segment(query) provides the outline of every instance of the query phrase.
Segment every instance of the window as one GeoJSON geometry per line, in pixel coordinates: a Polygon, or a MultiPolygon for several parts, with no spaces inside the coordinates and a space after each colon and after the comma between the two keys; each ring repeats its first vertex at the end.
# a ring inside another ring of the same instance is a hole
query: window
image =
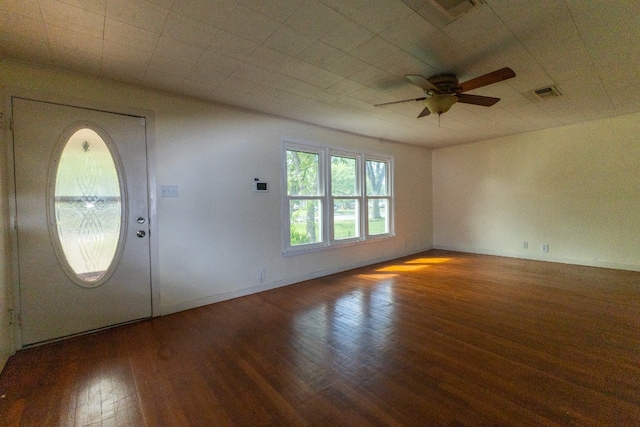
{"type": "Polygon", "coordinates": [[[286,163],[288,219],[288,240],[291,247],[303,245],[308,246],[316,246],[324,242],[323,233],[323,201],[324,197],[323,174],[323,152],[289,148],[286,151],[286,163]]]}
{"type": "Polygon", "coordinates": [[[123,200],[121,183],[118,168],[109,147],[101,135],[89,128],[82,128],[73,133],[64,143],[56,163],[52,196],[51,223],[55,224],[54,241],[61,262],[70,278],[79,285],[85,287],[96,287],[103,283],[112,272],[122,241],[123,200]]]}
{"type": "Polygon", "coordinates": [[[361,236],[360,227],[360,204],[361,194],[358,171],[359,157],[335,154],[331,156],[331,204],[333,208],[333,231],[332,236],[335,241],[340,240],[345,241],[351,239],[357,239],[361,236]]]}
{"type": "Polygon", "coordinates": [[[366,159],[366,201],[368,209],[367,224],[368,235],[381,235],[388,234],[390,226],[389,219],[390,194],[388,184],[387,172],[389,168],[388,161],[379,159],[366,159]]]}
{"type": "Polygon", "coordinates": [[[292,253],[317,249],[391,236],[393,232],[393,221],[392,212],[393,204],[391,180],[392,158],[387,156],[376,156],[365,153],[357,153],[301,144],[284,142],[284,172],[283,182],[285,186],[283,208],[283,236],[285,253],[292,253]]]}

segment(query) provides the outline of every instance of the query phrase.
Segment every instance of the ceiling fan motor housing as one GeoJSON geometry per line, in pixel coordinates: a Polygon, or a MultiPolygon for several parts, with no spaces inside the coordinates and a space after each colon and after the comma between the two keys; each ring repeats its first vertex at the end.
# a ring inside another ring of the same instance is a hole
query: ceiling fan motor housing
{"type": "Polygon", "coordinates": [[[455,93],[459,87],[459,82],[455,74],[448,74],[440,74],[432,76],[428,80],[435,86],[436,86],[441,94],[451,94],[455,93]]]}

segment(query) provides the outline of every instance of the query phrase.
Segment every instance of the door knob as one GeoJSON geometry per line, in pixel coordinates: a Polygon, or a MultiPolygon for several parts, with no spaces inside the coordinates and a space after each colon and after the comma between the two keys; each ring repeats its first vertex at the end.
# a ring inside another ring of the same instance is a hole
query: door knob
{"type": "Polygon", "coordinates": [[[137,223],[141,224],[145,223],[145,218],[141,217],[138,217],[136,221],[137,221],[137,223]]]}
{"type": "Polygon", "coordinates": [[[140,230],[136,233],[137,237],[142,238],[146,236],[146,232],[142,230],[140,230]]]}

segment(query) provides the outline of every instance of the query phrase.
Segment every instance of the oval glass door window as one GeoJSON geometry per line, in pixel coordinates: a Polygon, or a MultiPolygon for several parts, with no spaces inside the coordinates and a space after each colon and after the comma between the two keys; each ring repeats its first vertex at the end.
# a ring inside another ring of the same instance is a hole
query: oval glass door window
{"type": "Polygon", "coordinates": [[[60,156],[55,176],[54,191],[54,207],[57,235],[64,259],[72,271],[71,278],[81,285],[92,287],[100,284],[114,262],[119,247],[123,214],[121,183],[114,159],[107,145],[101,136],[92,129],[82,128],[74,133],[65,144],[60,156]]]}

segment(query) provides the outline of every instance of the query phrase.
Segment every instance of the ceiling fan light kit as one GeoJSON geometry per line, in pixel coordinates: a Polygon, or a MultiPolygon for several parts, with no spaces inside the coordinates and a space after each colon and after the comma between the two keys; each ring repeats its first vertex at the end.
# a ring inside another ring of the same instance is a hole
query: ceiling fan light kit
{"type": "Polygon", "coordinates": [[[419,98],[391,102],[380,104],[374,106],[382,106],[406,102],[417,101],[422,101],[425,107],[418,116],[418,118],[433,114],[441,115],[446,112],[457,102],[488,107],[493,105],[499,101],[499,98],[468,94],[463,93],[465,92],[515,77],[515,73],[510,68],[506,67],[475,78],[459,84],[456,74],[440,74],[427,78],[420,75],[406,75],[405,77],[413,84],[421,88],[427,96],[419,98]]]}
{"type": "Polygon", "coordinates": [[[434,94],[423,101],[423,103],[430,113],[440,115],[447,112],[459,99],[454,95],[444,94],[434,94]]]}

